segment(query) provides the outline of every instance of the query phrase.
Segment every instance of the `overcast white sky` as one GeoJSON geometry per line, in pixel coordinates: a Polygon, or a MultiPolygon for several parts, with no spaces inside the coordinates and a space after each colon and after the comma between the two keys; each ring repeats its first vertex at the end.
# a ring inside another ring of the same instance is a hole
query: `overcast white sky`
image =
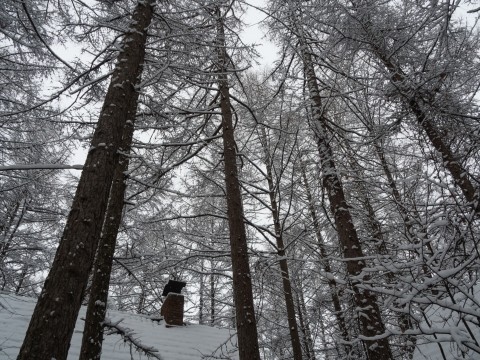
{"type": "MultiPolygon", "coordinates": [[[[277,57],[277,48],[265,37],[265,32],[260,23],[265,19],[266,15],[260,11],[254,8],[249,6],[247,11],[241,19],[246,23],[244,30],[240,35],[243,41],[248,45],[256,44],[256,50],[261,55],[261,59],[258,59],[260,68],[272,66],[273,63],[277,57]]],[[[267,1],[262,0],[251,0],[249,3],[260,6],[267,1]]]]}

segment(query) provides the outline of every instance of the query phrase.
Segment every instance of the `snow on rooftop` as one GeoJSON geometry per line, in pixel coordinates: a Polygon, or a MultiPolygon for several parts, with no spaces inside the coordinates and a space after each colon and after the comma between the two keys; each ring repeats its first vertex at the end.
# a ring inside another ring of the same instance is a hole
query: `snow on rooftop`
{"type": "MultiPolygon", "coordinates": [[[[107,315],[111,322],[115,323],[121,320],[120,325],[124,328],[129,328],[136,334],[136,338],[145,346],[156,348],[162,360],[226,359],[235,360],[239,358],[236,350],[236,338],[233,331],[226,329],[220,329],[208,326],[191,324],[182,327],[166,328],[163,321],[159,322],[153,320],[147,316],[114,311],[109,311],[107,315]]],[[[0,359],[16,359],[18,353],[23,340],[37,299],[22,297],[0,292],[0,359]]],[[[116,360],[147,359],[146,355],[131,350],[129,344],[124,342],[120,335],[106,335],[103,345],[102,360],[116,360]]],[[[76,325],[69,353],[68,360],[77,360],[79,355],[81,343],[86,308],[82,306],[76,325]]]]}

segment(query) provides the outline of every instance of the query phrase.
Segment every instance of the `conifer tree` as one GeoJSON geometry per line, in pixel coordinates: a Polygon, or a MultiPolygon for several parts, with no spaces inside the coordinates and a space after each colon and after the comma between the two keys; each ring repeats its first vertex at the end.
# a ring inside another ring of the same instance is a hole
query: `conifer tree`
{"type": "Polygon", "coordinates": [[[136,113],[138,94],[136,87],[140,77],[144,60],[147,31],[153,15],[154,0],[141,0],[136,7],[129,30],[125,37],[122,50],[119,55],[91,143],[91,147],[88,154],[55,259],[36,306],[18,357],[19,360],[36,359],[42,360],[54,358],[58,360],[66,359],[75,324],[102,229],[114,172],[119,160],[118,153],[122,145],[122,138],[126,128],[133,120],[136,113]]]}

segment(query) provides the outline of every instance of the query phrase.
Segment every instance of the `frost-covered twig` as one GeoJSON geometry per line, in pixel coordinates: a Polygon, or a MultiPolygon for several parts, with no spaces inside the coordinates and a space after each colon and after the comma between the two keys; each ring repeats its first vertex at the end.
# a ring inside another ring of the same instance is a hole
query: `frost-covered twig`
{"type": "Polygon", "coordinates": [[[117,334],[121,336],[125,342],[127,342],[134,347],[136,351],[140,353],[144,353],[148,358],[154,358],[160,360],[162,360],[161,356],[158,354],[158,350],[156,348],[142,344],[140,340],[136,338],[133,330],[129,328],[121,326],[120,324],[123,320],[123,318],[113,323],[109,318],[105,318],[103,325],[106,330],[105,334],[108,335],[117,334]]]}

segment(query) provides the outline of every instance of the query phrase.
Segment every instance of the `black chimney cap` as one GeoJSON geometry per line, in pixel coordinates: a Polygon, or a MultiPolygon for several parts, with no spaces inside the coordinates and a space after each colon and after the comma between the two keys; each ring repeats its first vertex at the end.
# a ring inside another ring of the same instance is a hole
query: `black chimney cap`
{"type": "Polygon", "coordinates": [[[182,288],[186,286],[186,282],[171,280],[169,280],[167,284],[165,286],[163,291],[162,296],[167,296],[169,292],[180,294],[182,289],[182,288]]]}

